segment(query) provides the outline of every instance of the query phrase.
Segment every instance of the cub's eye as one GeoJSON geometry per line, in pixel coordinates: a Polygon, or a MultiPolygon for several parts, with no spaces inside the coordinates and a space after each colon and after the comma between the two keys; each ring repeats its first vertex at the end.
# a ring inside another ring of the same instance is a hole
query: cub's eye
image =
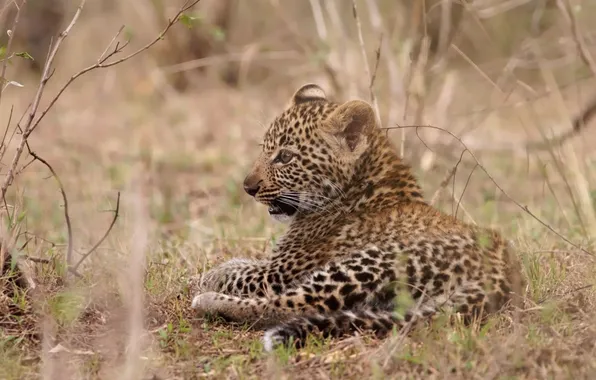
{"type": "Polygon", "coordinates": [[[280,162],[281,163],[286,164],[290,162],[294,156],[294,155],[291,151],[285,150],[281,150],[277,156],[274,161],[276,162],[280,162]]]}

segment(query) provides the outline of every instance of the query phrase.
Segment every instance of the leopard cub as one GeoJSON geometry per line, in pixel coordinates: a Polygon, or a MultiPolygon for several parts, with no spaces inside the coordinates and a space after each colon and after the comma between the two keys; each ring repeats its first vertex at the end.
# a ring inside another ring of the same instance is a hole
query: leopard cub
{"type": "Polygon", "coordinates": [[[261,152],[244,182],[244,190],[257,201],[266,205],[271,216],[290,225],[267,260],[234,259],[204,274],[200,290],[191,303],[198,314],[217,314],[231,321],[249,322],[265,329],[264,348],[271,351],[277,345],[291,343],[301,346],[309,333],[337,336],[368,329],[381,336],[392,330],[430,317],[446,307],[462,314],[466,320],[487,316],[510,304],[519,305],[525,284],[518,259],[507,241],[495,231],[469,225],[430,206],[425,200],[420,187],[409,166],[401,161],[395,148],[377,124],[374,111],[368,103],[358,100],[337,104],[328,100],[318,85],[308,84],[297,90],[286,109],[273,121],[265,135],[261,152]],[[403,290],[408,291],[415,305],[402,314],[396,311],[397,293],[403,290]]]}

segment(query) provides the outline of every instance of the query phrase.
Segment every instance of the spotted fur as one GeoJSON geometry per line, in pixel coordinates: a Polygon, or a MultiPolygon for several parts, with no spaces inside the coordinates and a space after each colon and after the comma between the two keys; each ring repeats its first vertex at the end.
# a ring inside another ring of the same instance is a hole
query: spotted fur
{"type": "Polygon", "coordinates": [[[317,332],[325,336],[339,336],[359,330],[371,330],[382,336],[395,327],[400,329],[431,316],[444,307],[453,308],[469,320],[496,312],[512,301],[518,305],[524,284],[519,262],[508,243],[495,231],[468,225],[432,207],[425,202],[421,188],[407,165],[401,161],[392,144],[378,126],[371,105],[357,100],[339,104],[328,101],[322,89],[315,85],[307,85],[298,90],[284,112],[274,120],[265,136],[262,151],[244,182],[245,190],[259,202],[269,206],[269,212],[277,219],[289,222],[289,228],[267,260],[234,259],[204,274],[200,292],[193,300],[193,307],[199,314],[214,313],[233,321],[247,322],[268,329],[264,336],[265,349],[270,350],[280,344],[303,344],[308,334],[317,332]],[[414,302],[403,315],[397,312],[397,294],[402,290],[409,293],[414,302]]]}

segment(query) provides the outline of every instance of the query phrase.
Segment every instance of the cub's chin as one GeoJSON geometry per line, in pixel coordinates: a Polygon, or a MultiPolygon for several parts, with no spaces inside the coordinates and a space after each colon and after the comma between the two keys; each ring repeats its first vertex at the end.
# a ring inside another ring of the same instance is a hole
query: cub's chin
{"type": "Polygon", "coordinates": [[[270,205],[268,211],[271,217],[275,220],[284,223],[289,223],[293,218],[297,212],[297,208],[295,207],[279,201],[275,199],[270,205]]]}

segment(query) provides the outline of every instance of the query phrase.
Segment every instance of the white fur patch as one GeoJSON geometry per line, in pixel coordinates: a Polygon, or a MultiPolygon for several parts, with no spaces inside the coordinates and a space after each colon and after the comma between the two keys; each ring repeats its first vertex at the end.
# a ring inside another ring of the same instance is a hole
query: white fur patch
{"type": "Polygon", "coordinates": [[[291,223],[294,218],[294,216],[290,216],[285,214],[270,214],[271,217],[275,220],[284,224],[288,224],[291,223]]]}
{"type": "Polygon", "coordinates": [[[199,306],[201,301],[200,300],[200,295],[198,295],[194,297],[191,304],[191,308],[193,309],[197,309],[199,306]]]}
{"type": "Polygon", "coordinates": [[[280,343],[279,338],[276,337],[277,334],[279,330],[279,328],[273,328],[266,331],[262,339],[263,347],[266,352],[270,352],[274,350],[276,346],[276,345],[280,343]]]}
{"type": "Polygon", "coordinates": [[[191,304],[191,308],[195,310],[195,311],[199,316],[204,314],[208,312],[213,312],[217,311],[217,308],[219,304],[219,301],[217,301],[218,293],[212,292],[208,292],[199,294],[194,297],[191,304]]]}

